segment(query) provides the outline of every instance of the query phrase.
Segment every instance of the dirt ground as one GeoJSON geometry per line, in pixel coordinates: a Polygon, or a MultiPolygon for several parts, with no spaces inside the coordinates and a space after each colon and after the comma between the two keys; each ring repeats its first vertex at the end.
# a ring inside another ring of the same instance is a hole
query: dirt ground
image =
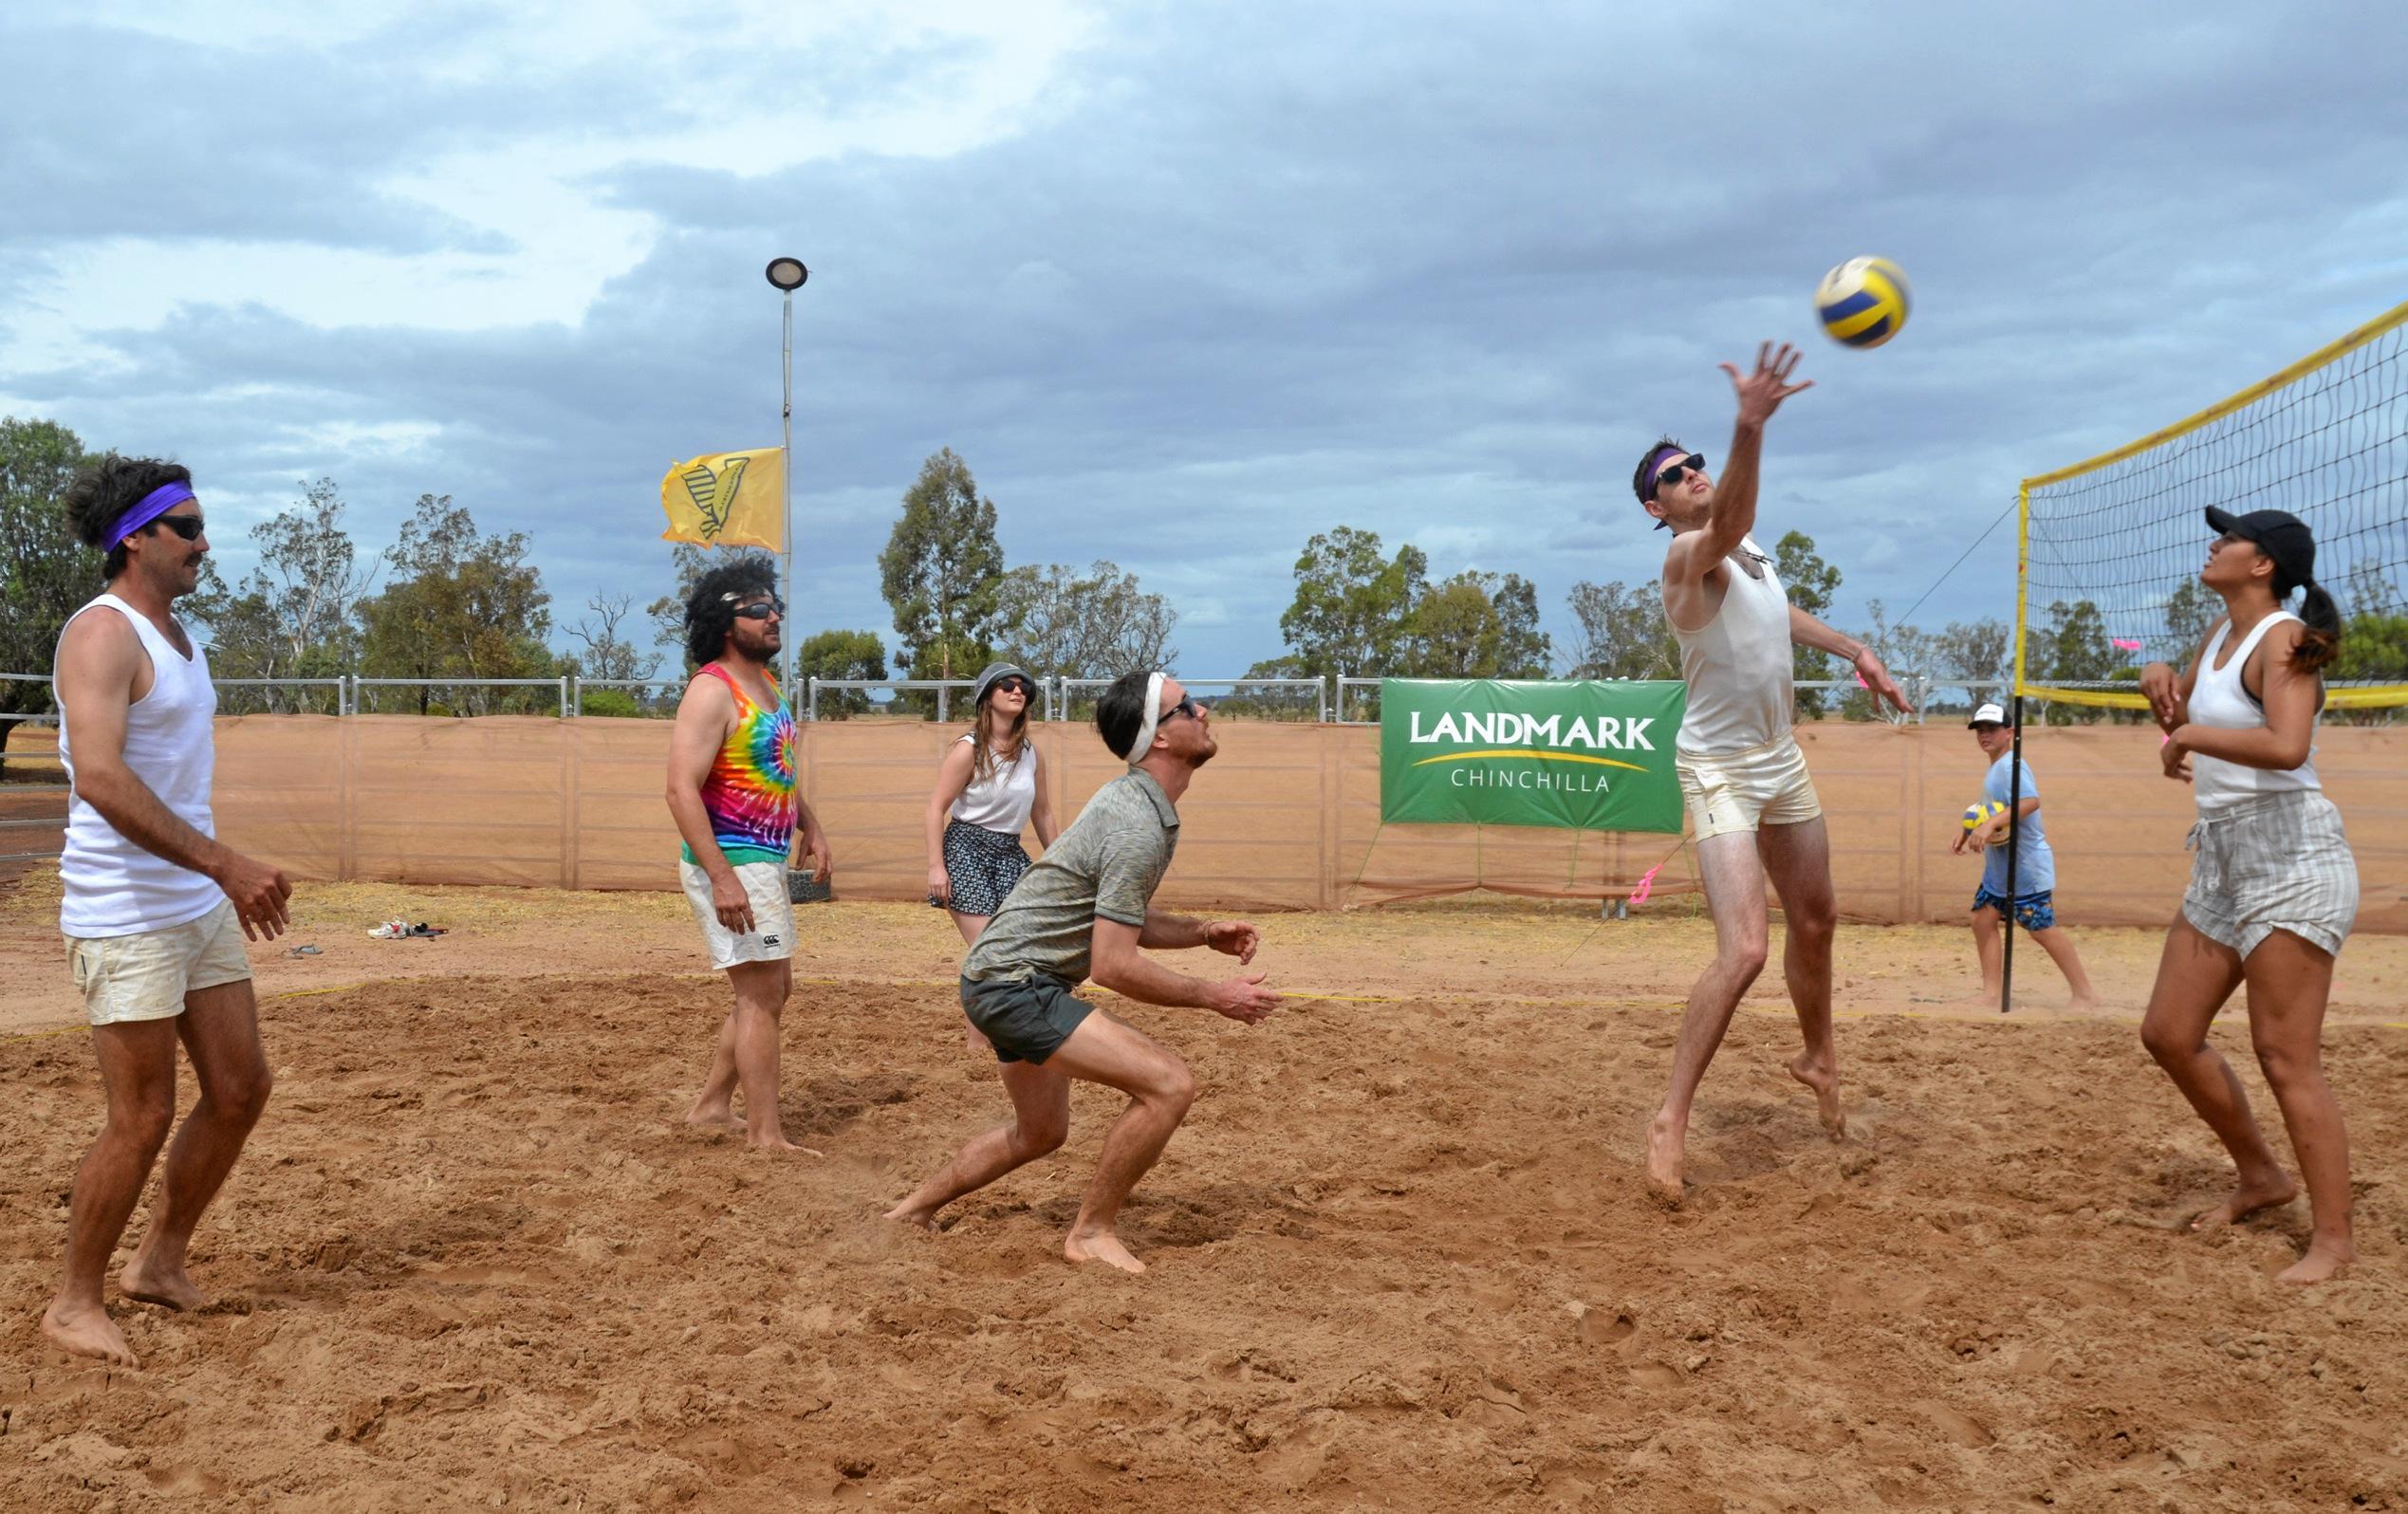
{"type": "MultiPolygon", "coordinates": [[[[253,951],[277,1088],[267,1117],[195,1245],[194,1272],[221,1302],[193,1316],[117,1306],[143,1369],[110,1372],[48,1351],[33,1322],[54,1282],[72,1170],[101,1107],[52,926],[56,885],[37,873],[0,905],[0,1508],[916,1507],[971,1510],[1510,1507],[1652,1509],[2408,1509],[2408,942],[2363,936],[2344,955],[2327,1062],[2353,1125],[2361,1264],[2316,1291],[2271,1282],[2306,1238],[2305,1203],[2207,1240],[2172,1228],[2221,1193],[2218,1154],[2133,1035],[2158,942],[2145,931],[2081,933],[2109,1008],[2079,1021],[2048,1012],[2062,987],[2034,951],[2015,1015],[1965,1003],[1971,947],[1959,929],[1845,928],[1840,977],[1852,1136],[1831,1145],[1782,1065],[1793,1040],[1776,982],[1753,995],[1700,1097],[1687,1209],[1663,1212],[1639,1187],[1638,1134],[1660,1093],[1680,997],[1711,940],[1684,913],[1604,925],[1578,910],[1491,902],[1266,918],[1265,968],[1300,997],[1264,1025],[1114,1005],[1191,1060],[1203,1093],[1123,1227],[1153,1270],[1138,1280],[1061,1263],[1058,1244],[1115,1101],[1082,1090],[1065,1151],[957,1205],[941,1234],[898,1229],[877,1214],[1003,1107],[992,1071],[958,1036],[950,927],[932,911],[849,903],[806,911],[782,1114],[824,1160],[764,1158],[678,1122],[725,1002],[673,896],[337,886],[305,890],[295,935],[253,951]],[[451,927],[438,941],[373,942],[366,927],[392,915],[451,927]]],[[[2274,1117],[2236,1018],[2219,1036],[2267,1118],[2274,1117]]]]}

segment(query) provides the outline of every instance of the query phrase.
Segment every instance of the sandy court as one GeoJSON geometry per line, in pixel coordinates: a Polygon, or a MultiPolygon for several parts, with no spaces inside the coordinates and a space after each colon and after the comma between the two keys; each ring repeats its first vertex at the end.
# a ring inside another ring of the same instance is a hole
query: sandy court
{"type": "MultiPolygon", "coordinates": [[[[1696,1509],[2408,1507],[2408,1042],[2398,939],[2353,941],[2327,1060],[2354,1126],[2362,1264],[2341,1283],[2304,1293],[2270,1282],[2306,1236],[2305,1205],[2209,1241],[2167,1228],[2220,1193],[2217,1154],[2133,1035],[2158,940],[2141,931],[2083,933],[2109,1014],[2051,1017],[2060,987],[2033,952],[2031,1007],[2010,1019],[1951,1001],[1972,970],[1962,930],[1851,928],[1843,932],[1843,1056],[1856,1128],[1834,1147],[1781,1066],[1794,1042],[1775,989],[1751,999],[1699,1099],[1689,1209],[1666,1214],[1639,1195],[1636,1142],[1664,1077],[1679,995],[1709,947],[1703,923],[1675,916],[1602,926],[1570,909],[1473,904],[1265,919],[1275,980],[1324,991],[1250,1031],[1205,1015],[1119,1006],[1190,1057],[1204,1093],[1124,1227],[1154,1270],[1139,1281],[1061,1264],[1057,1243],[1115,1102],[1083,1090],[1067,1148],[954,1209],[941,1235],[897,1229],[877,1213],[1002,1108],[992,1071],[963,1048],[946,980],[956,953],[941,915],[895,905],[807,911],[806,984],[788,1013],[786,1123],[827,1159],[771,1160],[677,1123],[725,991],[698,974],[683,903],[660,896],[313,887],[301,896],[306,960],[257,951],[277,1094],[195,1249],[195,1272],[222,1302],[194,1317],[119,1307],[144,1370],[116,1374],[50,1353],[32,1323],[54,1281],[70,1174],[101,1107],[36,878],[0,902],[0,1507],[903,1506],[981,1510],[1297,1506],[1696,1509]],[[387,913],[454,927],[439,942],[374,943],[361,932],[387,913]]],[[[2273,1114],[2237,1023],[2220,1034],[2267,1118],[2273,1114]]]]}

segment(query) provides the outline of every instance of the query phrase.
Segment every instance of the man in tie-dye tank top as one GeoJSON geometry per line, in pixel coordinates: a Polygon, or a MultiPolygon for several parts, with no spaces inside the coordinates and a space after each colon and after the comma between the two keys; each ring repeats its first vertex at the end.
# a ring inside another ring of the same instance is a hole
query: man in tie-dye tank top
{"type": "Polygon", "coordinates": [[[798,824],[821,882],[833,868],[827,841],[799,792],[797,725],[771,672],[782,643],[783,606],[776,597],[774,563],[751,556],[714,569],[699,580],[685,602],[686,650],[698,668],[680,702],[674,727],[666,799],[683,840],[680,875],[715,970],[728,972],[735,1003],[723,1023],[706,1081],[687,1117],[694,1123],[744,1131],[751,1147],[801,1151],[783,1133],[778,1108],[781,1017],[790,993],[794,923],[787,882],[787,862],[798,824]],[[741,1090],[746,1117],[735,1117],[732,1099],[741,1090]]]}

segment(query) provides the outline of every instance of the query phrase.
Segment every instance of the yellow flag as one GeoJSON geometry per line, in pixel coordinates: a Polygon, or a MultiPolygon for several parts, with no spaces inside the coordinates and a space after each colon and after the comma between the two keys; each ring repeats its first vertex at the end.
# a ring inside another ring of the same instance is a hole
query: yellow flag
{"type": "Polygon", "coordinates": [[[724,546],[748,545],[784,551],[785,488],[782,450],[774,447],[699,456],[674,464],[661,481],[661,502],[670,526],[661,539],[724,546]]]}

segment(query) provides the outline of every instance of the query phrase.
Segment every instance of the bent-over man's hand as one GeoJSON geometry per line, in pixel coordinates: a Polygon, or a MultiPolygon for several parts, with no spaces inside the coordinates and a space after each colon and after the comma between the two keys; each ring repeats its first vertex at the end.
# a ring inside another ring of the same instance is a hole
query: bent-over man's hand
{"type": "Polygon", "coordinates": [[[1214,921],[1208,926],[1206,946],[1215,951],[1235,956],[1243,963],[1250,963],[1260,944],[1260,933],[1256,927],[1246,921],[1214,921]]]}
{"type": "Polygon", "coordinates": [[[220,868],[215,879],[233,906],[248,940],[272,940],[289,926],[287,904],[291,893],[291,883],[279,869],[237,854],[220,868]]]}
{"type": "Polygon", "coordinates": [[[811,876],[814,883],[826,884],[832,876],[833,866],[832,851],[824,833],[815,830],[808,833],[806,840],[806,857],[815,860],[816,866],[811,876]]]}
{"type": "Polygon", "coordinates": [[[1248,1025],[1257,1024],[1270,1013],[1280,1001],[1279,993],[1262,986],[1267,974],[1253,973],[1235,976],[1211,987],[1209,1006],[1217,1013],[1248,1025]]]}
{"type": "Polygon", "coordinates": [[[736,934],[750,934],[755,930],[755,918],[750,899],[742,883],[732,870],[714,877],[711,881],[715,915],[724,928],[736,934]]]}

